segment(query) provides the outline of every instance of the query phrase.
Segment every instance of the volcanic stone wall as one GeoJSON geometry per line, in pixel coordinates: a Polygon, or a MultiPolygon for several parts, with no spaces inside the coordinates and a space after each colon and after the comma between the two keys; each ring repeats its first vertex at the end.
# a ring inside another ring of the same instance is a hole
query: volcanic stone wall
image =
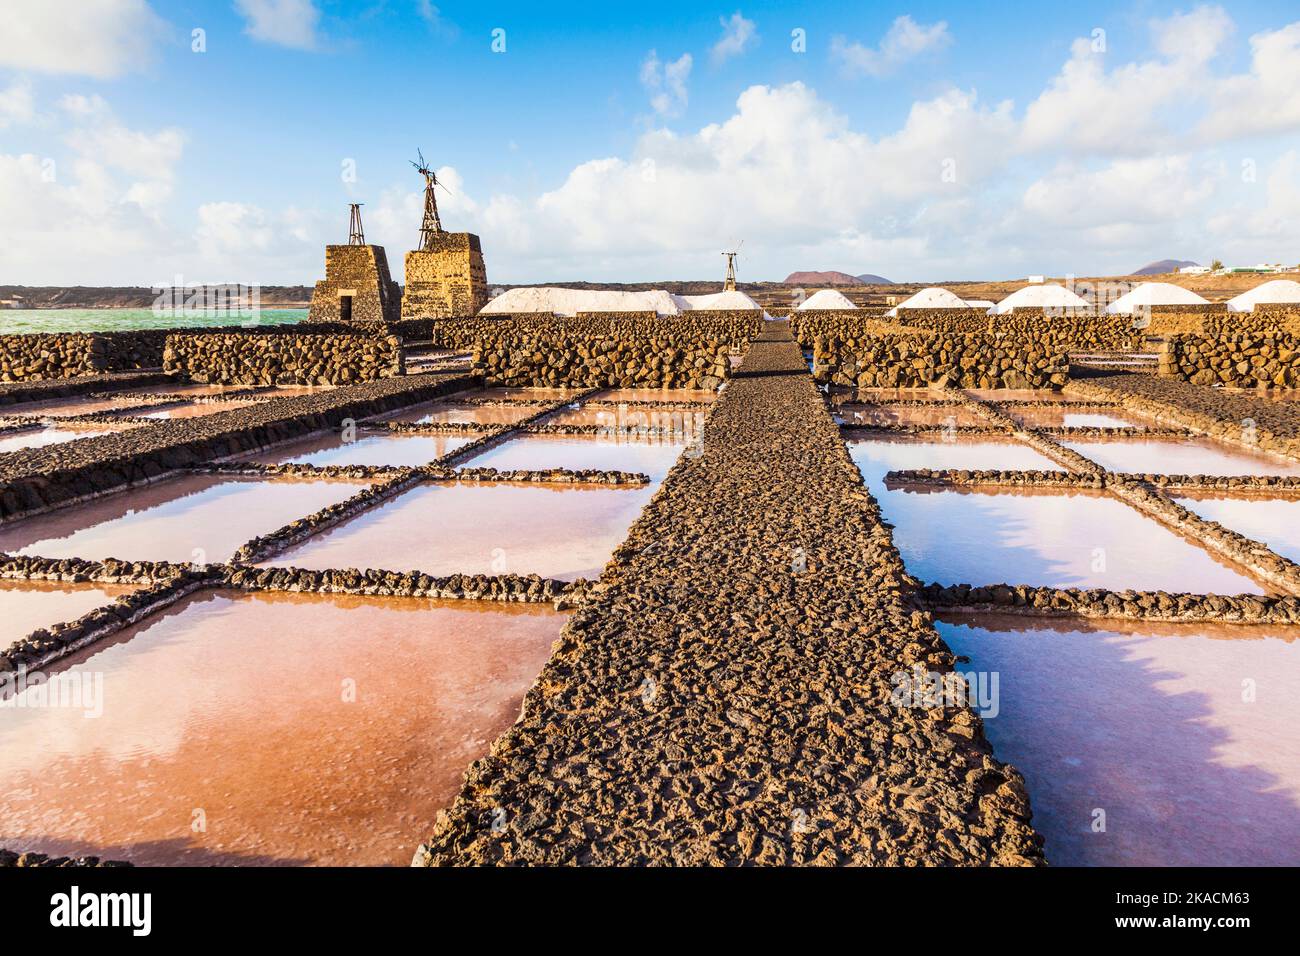
{"type": "Polygon", "coordinates": [[[954,660],[925,613],[910,604],[912,582],[795,346],[787,339],[756,342],[708,418],[698,449],[680,458],[560,637],[552,656],[524,700],[521,717],[467,772],[460,794],[416,854],[416,864],[774,865],[1040,864],[1042,840],[1031,827],[1029,802],[1019,773],[994,758],[979,716],[963,704],[930,707],[895,704],[899,676],[916,672],[951,673],[954,660]]]}
{"type": "Polygon", "coordinates": [[[853,339],[818,337],[813,346],[814,377],[819,382],[858,388],[877,387],[1058,388],[1069,379],[1069,360],[1063,349],[1050,349],[1034,340],[984,334],[933,333],[912,335],[889,334],[853,339]]]}
{"type": "Polygon", "coordinates": [[[431,334],[434,344],[442,348],[467,349],[498,340],[503,336],[524,334],[584,338],[600,338],[629,339],[639,337],[703,337],[717,340],[733,351],[739,351],[762,329],[763,321],[751,312],[691,312],[677,316],[658,316],[651,313],[592,312],[573,318],[531,314],[506,317],[456,318],[435,321],[431,334]]]}
{"type": "Polygon", "coordinates": [[[1219,385],[1248,388],[1294,388],[1300,385],[1300,336],[1287,333],[1263,333],[1214,337],[1186,335],[1170,337],[1162,343],[1158,371],[1161,376],[1181,379],[1196,385],[1219,385]]]}
{"type": "Polygon", "coordinates": [[[123,332],[93,333],[43,333],[0,336],[0,382],[36,381],[93,375],[108,371],[134,370],[161,366],[163,343],[167,333],[161,329],[123,332]]]}
{"type": "Polygon", "coordinates": [[[1144,333],[1132,328],[1133,318],[1129,316],[1100,314],[1089,311],[1085,312],[1049,313],[1042,309],[1015,309],[1012,313],[988,315],[990,332],[1031,339],[1048,348],[1068,351],[1111,350],[1128,350],[1136,348],[1140,343],[1144,333]]]}
{"type": "Polygon", "coordinates": [[[990,330],[990,319],[986,309],[907,309],[899,308],[896,313],[896,321],[907,326],[941,332],[970,333],[982,333],[990,330]]]}
{"type": "Polygon", "coordinates": [[[486,305],[488,300],[486,273],[479,237],[469,233],[440,233],[431,237],[432,249],[408,251],[405,260],[405,283],[401,304],[401,317],[405,319],[473,315],[486,305]]]}
{"type": "Polygon", "coordinates": [[[164,370],[194,382],[243,385],[338,385],[369,381],[401,374],[403,370],[401,342],[397,337],[376,335],[261,333],[245,332],[201,335],[174,335],[167,338],[163,359],[164,370]]]}
{"type": "Polygon", "coordinates": [[[326,277],[315,284],[308,315],[309,321],[338,321],[343,318],[342,303],[344,296],[351,296],[351,320],[359,322],[393,322],[400,317],[400,291],[391,277],[384,248],[376,245],[326,245],[326,277]]]}
{"type": "Polygon", "coordinates": [[[507,333],[494,337],[484,337],[474,346],[472,373],[483,376],[486,385],[520,386],[697,388],[716,389],[730,375],[729,348],[722,340],[701,335],[579,335],[559,333],[507,333]]]}

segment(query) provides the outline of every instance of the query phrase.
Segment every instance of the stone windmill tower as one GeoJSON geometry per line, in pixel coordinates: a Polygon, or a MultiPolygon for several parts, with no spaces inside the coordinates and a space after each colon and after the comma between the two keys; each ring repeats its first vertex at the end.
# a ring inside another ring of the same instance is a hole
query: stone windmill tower
{"type": "Polygon", "coordinates": [[[437,207],[436,188],[446,189],[418,151],[418,159],[411,164],[425,180],[423,216],[418,249],[407,252],[405,259],[405,288],[401,304],[402,319],[474,315],[486,304],[488,298],[485,267],[478,235],[443,231],[437,207]]]}
{"type": "Polygon", "coordinates": [[[344,245],[327,245],[325,255],[325,278],[315,284],[309,310],[309,321],[378,322],[395,322],[400,314],[400,293],[397,285],[391,278],[384,247],[365,243],[359,203],[352,203],[350,207],[348,244],[344,245]]]}
{"type": "Polygon", "coordinates": [[[722,253],[727,259],[727,268],[723,291],[736,291],[735,261],[743,244],[743,240],[741,240],[734,250],[722,253]]]}

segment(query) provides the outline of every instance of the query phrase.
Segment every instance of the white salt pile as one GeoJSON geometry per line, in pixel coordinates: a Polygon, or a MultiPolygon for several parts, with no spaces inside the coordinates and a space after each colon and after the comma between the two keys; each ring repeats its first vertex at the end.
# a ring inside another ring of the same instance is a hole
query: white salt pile
{"type": "Polygon", "coordinates": [[[653,311],[660,315],[679,315],[680,308],[671,295],[663,290],[635,291],[590,290],[553,287],[527,287],[507,290],[488,302],[480,312],[481,315],[521,313],[552,313],[564,316],[574,316],[580,312],[626,312],[653,311]]]}
{"type": "Polygon", "coordinates": [[[1110,314],[1129,315],[1145,307],[1155,305],[1200,305],[1207,304],[1207,300],[1192,291],[1170,283],[1160,282],[1147,282],[1139,285],[1107,306],[1106,312],[1110,314]]]}
{"type": "Polygon", "coordinates": [[[1234,312],[1252,312],[1256,305],[1279,304],[1300,304],[1300,282],[1282,279],[1268,281],[1227,301],[1228,310],[1234,312]]]}
{"type": "Polygon", "coordinates": [[[1063,308],[1084,309],[1089,308],[1089,302],[1059,284],[1049,283],[1029,285],[1009,295],[990,310],[990,314],[1007,314],[1016,308],[1063,308]]]}
{"type": "Polygon", "coordinates": [[[834,310],[853,309],[858,308],[850,299],[837,290],[831,289],[824,289],[815,293],[798,306],[797,310],[834,310]]]}

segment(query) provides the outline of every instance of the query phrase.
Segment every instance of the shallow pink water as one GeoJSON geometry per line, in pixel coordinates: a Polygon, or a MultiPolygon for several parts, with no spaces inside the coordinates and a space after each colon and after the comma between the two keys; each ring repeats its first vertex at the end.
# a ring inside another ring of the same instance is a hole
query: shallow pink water
{"type": "Polygon", "coordinates": [[[166,406],[153,410],[146,410],[129,413],[133,416],[158,419],[178,419],[202,417],[247,406],[254,403],[250,401],[227,401],[229,402],[188,403],[166,406]]]}
{"type": "Polygon", "coordinates": [[[64,428],[49,426],[40,429],[20,432],[9,435],[0,435],[0,454],[21,450],[59,444],[85,437],[110,433],[119,429],[107,428],[64,428]]]}
{"type": "Polygon", "coordinates": [[[648,488],[612,488],[464,483],[437,483],[416,487],[370,511],[312,537],[266,563],[316,569],[339,568],[376,568],[444,575],[456,573],[532,573],[568,580],[580,577],[595,579],[652,493],[648,488]]]}
{"type": "Polygon", "coordinates": [[[477,436],[434,435],[358,432],[354,441],[345,442],[341,431],[297,441],[249,456],[251,462],[272,464],[293,463],[319,466],[342,465],[363,465],[416,466],[427,464],[471,442],[477,436]]]}
{"type": "Polygon", "coordinates": [[[199,563],[225,561],[244,543],[357,493],[364,483],[344,481],[263,480],[217,476],[184,476],[116,494],[71,508],[22,520],[0,528],[0,551],[55,558],[74,557],[97,560],[109,557],[133,560],[162,560],[199,563]]]}
{"type": "Polygon", "coordinates": [[[525,469],[542,470],[552,468],[617,470],[647,474],[654,481],[660,481],[680,455],[684,447],[683,442],[651,436],[639,436],[615,433],[608,436],[523,435],[508,439],[460,463],[461,467],[491,467],[499,469],[525,469]]]}
{"type": "Polygon", "coordinates": [[[1179,503],[1203,517],[1217,522],[1232,530],[1264,543],[1277,553],[1300,564],[1300,499],[1270,499],[1258,497],[1224,498],[1179,496],[1179,503]]]}
{"type": "Polygon", "coordinates": [[[1143,473],[1227,475],[1300,475],[1300,463],[1261,452],[1253,452],[1220,443],[1208,438],[1192,438],[1183,440],[1146,440],[1120,439],[1096,441],[1076,440],[1061,442],[1111,471],[1143,473]]]}
{"type": "Polygon", "coordinates": [[[1130,588],[1211,593],[1262,593],[1259,583],[1212,557],[1208,552],[1119,501],[1101,494],[1049,490],[1000,492],[944,490],[921,486],[888,489],[883,479],[887,471],[918,468],[1054,468],[1028,446],[977,442],[942,443],[861,441],[848,443],[850,453],[880,505],[885,519],[895,526],[893,537],[909,571],[924,582],[982,585],[1002,583],[1063,587],[1105,587],[1116,591],[1130,588]]]}
{"type": "Polygon", "coordinates": [[[1126,412],[1122,415],[1100,412],[1072,412],[1061,409],[1038,407],[1021,408],[1013,406],[1008,410],[1012,417],[1028,427],[1057,428],[1064,427],[1133,427],[1152,424],[1126,412]]]}
{"type": "Polygon", "coordinates": [[[666,431],[678,436],[685,441],[693,441],[701,435],[708,413],[705,409],[660,408],[624,404],[615,406],[568,406],[544,419],[547,424],[595,426],[615,432],[631,429],[666,431]]]}
{"type": "Polygon", "coordinates": [[[883,404],[879,405],[851,403],[845,403],[837,407],[837,422],[856,425],[918,425],[939,427],[954,426],[989,425],[990,421],[972,410],[958,406],[943,406],[925,407],[883,404]]]}
{"type": "Polygon", "coordinates": [[[113,399],[70,397],[5,406],[3,414],[15,416],[64,417],[76,415],[94,414],[117,411],[136,402],[136,399],[130,397],[113,399]]]}
{"type": "Polygon", "coordinates": [[[997,757],[1012,763],[1025,775],[1036,827],[1044,834],[1048,862],[1060,865],[1252,866],[1300,864],[1300,737],[1293,731],[1300,717],[1300,629],[1034,621],[1023,617],[947,616],[937,626],[953,651],[971,658],[956,669],[999,674],[998,713],[984,722],[997,757]],[[1104,810],[1104,833],[1093,830],[1098,810],[1104,810]]]}
{"type": "Polygon", "coordinates": [[[540,409],[530,405],[500,406],[490,406],[466,404],[448,400],[423,404],[379,417],[374,420],[426,424],[439,422],[477,423],[499,425],[513,424],[537,413],[540,409]]]}
{"type": "Polygon", "coordinates": [[[54,624],[74,621],[90,611],[112,603],[117,597],[131,592],[136,588],[124,586],[17,580],[0,580],[0,650],[39,628],[47,628],[54,624]]]}
{"type": "Polygon", "coordinates": [[[521,399],[529,399],[549,401],[555,401],[578,394],[584,390],[573,388],[542,388],[520,387],[486,387],[480,389],[470,390],[459,394],[465,397],[485,398],[498,400],[521,399]]]}
{"type": "Polygon", "coordinates": [[[102,674],[102,717],[90,718],[71,708],[0,709],[0,831],[7,845],[59,854],[87,853],[149,865],[407,865],[440,809],[452,803],[466,767],[514,722],[524,693],[538,674],[566,618],[548,607],[388,598],[209,592],[200,594],[70,659],[68,676],[102,674]]]}
{"type": "Polygon", "coordinates": [[[631,402],[711,402],[716,400],[718,392],[706,389],[692,389],[612,388],[599,393],[595,397],[602,401],[631,402]]]}

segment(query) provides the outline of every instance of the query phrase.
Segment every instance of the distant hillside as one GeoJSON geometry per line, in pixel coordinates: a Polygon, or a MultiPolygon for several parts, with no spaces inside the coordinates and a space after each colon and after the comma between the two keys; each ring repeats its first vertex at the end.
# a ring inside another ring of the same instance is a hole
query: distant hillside
{"type": "Polygon", "coordinates": [[[807,286],[815,285],[820,286],[855,285],[864,284],[860,278],[843,272],[835,271],[798,271],[792,273],[784,280],[784,284],[807,286]]]}
{"type": "Polygon", "coordinates": [[[1200,264],[1187,260],[1164,259],[1150,263],[1133,272],[1132,275],[1155,275],[1175,272],[1184,267],[1196,266],[1200,264]]]}
{"type": "Polygon", "coordinates": [[[871,274],[862,274],[855,277],[862,283],[867,284],[877,284],[890,285],[895,284],[893,281],[877,275],[871,274]]]}

